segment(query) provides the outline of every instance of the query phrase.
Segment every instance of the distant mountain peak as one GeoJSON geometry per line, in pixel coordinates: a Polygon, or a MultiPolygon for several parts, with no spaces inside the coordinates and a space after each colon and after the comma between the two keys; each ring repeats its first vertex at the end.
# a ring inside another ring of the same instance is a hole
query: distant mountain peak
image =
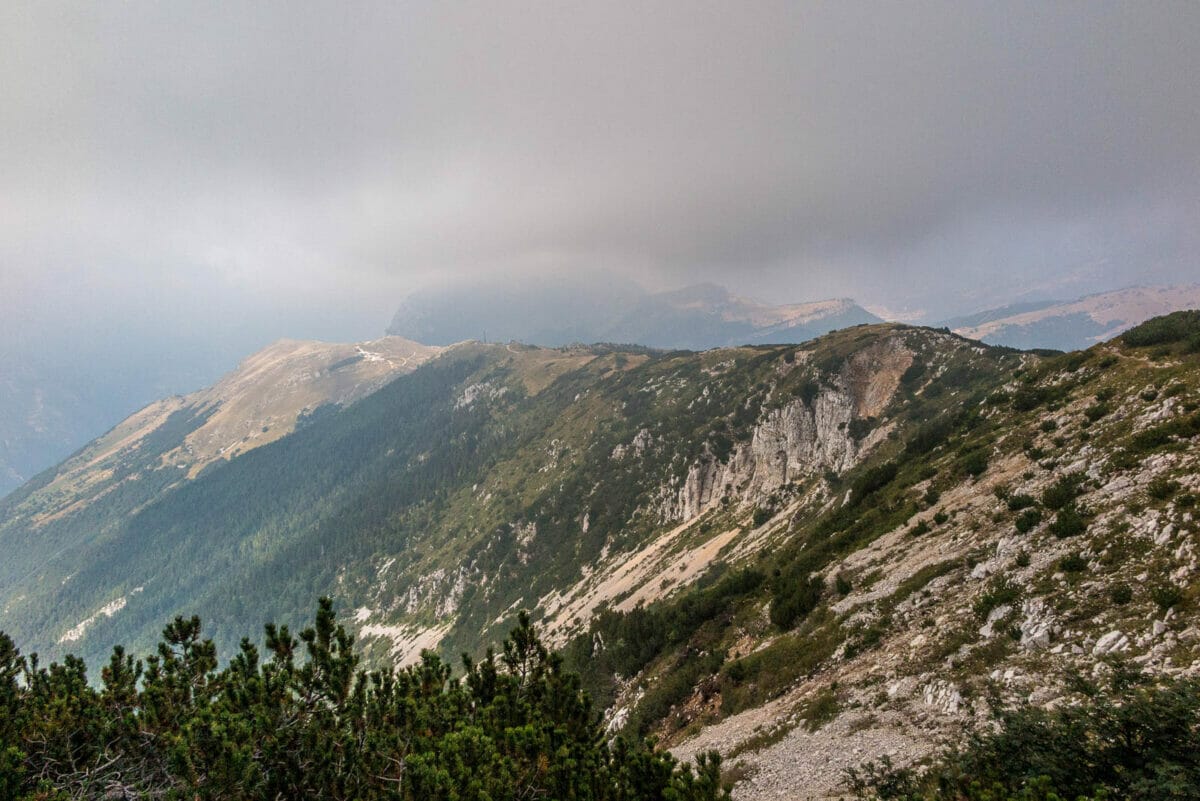
{"type": "Polygon", "coordinates": [[[648,292],[626,282],[607,287],[584,280],[559,279],[547,286],[484,283],[418,291],[404,300],[387,331],[440,346],[471,338],[526,342],[547,347],[579,342],[629,342],[652,347],[702,350],[710,348],[769,341],[805,341],[838,328],[880,321],[848,297],[779,305],[739,296],[719,284],[704,282],[660,292],[648,292]]]}
{"type": "Polygon", "coordinates": [[[1022,348],[1080,349],[1107,340],[1148,319],[1175,311],[1200,307],[1200,284],[1171,286],[1135,286],[1093,294],[1069,301],[1016,304],[947,321],[947,325],[960,335],[994,344],[1022,348]]]}
{"type": "Polygon", "coordinates": [[[412,370],[443,350],[391,336],[360,343],[332,343],[310,340],[280,339],[242,360],[238,366],[210,387],[186,395],[163,398],[138,411],[60,465],[47,479],[50,487],[75,493],[68,506],[49,506],[38,514],[40,519],[51,519],[70,510],[78,510],[116,488],[124,479],[137,480],[139,473],[128,466],[141,460],[141,469],[174,468],[180,477],[193,478],[214,462],[230,459],[276,441],[293,432],[308,417],[327,408],[345,406],[369,394],[398,375],[412,370]]]}

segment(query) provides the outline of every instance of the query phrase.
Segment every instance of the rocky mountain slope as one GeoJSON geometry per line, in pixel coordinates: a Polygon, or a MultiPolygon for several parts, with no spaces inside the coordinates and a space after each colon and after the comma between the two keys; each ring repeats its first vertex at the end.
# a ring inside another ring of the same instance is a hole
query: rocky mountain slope
{"type": "Polygon", "coordinates": [[[1200,306],[1200,285],[1134,287],[1092,295],[1072,301],[1019,304],[948,321],[946,325],[960,335],[992,344],[1023,348],[1043,348],[1065,350],[1081,349],[1109,339],[1133,326],[1159,315],[1200,306]]]}
{"type": "Polygon", "coordinates": [[[315,416],[288,436],[187,473],[160,458],[218,416],[193,411],[141,441],[156,462],[129,463],[111,490],[80,494],[51,480],[27,487],[0,507],[0,545],[17,559],[0,567],[0,626],[46,658],[77,650],[95,661],[116,641],[144,649],[165,618],[198,612],[222,647],[266,618],[298,624],[316,594],[331,594],[369,659],[382,664],[410,661],[426,646],[452,656],[498,640],[521,609],[527,609],[605,709],[610,729],[653,733],[680,755],[717,747],[742,798],[789,798],[838,792],[842,768],[885,755],[910,762],[954,737],[990,696],[1043,703],[1056,698],[1066,670],[1101,671],[1106,658],[1121,657],[1158,672],[1193,672],[1200,643],[1196,505],[1200,425],[1200,314],[1158,319],[1087,351],[1050,357],[985,346],[942,331],[887,324],[847,328],[802,345],[739,347],[699,353],[612,347],[545,348],[461,342],[346,407],[315,416]]]}
{"type": "Polygon", "coordinates": [[[699,284],[672,291],[651,293],[632,283],[558,277],[542,281],[522,283],[480,283],[415,292],[402,303],[387,331],[427,343],[448,344],[469,339],[513,340],[547,346],[558,346],[582,342],[634,342],[652,347],[697,349],[769,342],[801,342],[839,328],[880,320],[847,298],[795,304],[773,305],[742,298],[715,284],[699,284]]]}

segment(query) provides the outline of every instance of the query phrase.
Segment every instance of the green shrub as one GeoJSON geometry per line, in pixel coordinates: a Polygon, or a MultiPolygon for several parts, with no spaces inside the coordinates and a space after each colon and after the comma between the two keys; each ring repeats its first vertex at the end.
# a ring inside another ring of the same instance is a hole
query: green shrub
{"type": "Polygon", "coordinates": [[[1046,401],[1050,394],[1041,389],[1026,386],[1020,388],[1011,395],[1011,405],[1014,410],[1020,412],[1032,411],[1046,401]]]}
{"type": "Polygon", "coordinates": [[[953,424],[951,420],[941,417],[920,426],[906,442],[905,453],[910,456],[919,456],[932,451],[948,441],[953,431],[953,424]]]}
{"type": "Polygon", "coordinates": [[[1151,598],[1160,610],[1164,612],[1177,605],[1183,598],[1182,590],[1174,584],[1168,582],[1164,582],[1155,585],[1151,588],[1150,593],[1151,598]]]}
{"type": "Polygon", "coordinates": [[[842,640],[842,632],[830,615],[828,620],[806,631],[781,636],[768,646],[725,665],[720,671],[721,709],[724,714],[733,714],[758,705],[789,689],[796,681],[809,675],[836,650],[842,640]]]}
{"type": "Polygon", "coordinates": [[[1081,493],[1081,486],[1085,478],[1081,473],[1072,473],[1061,476],[1056,482],[1045,489],[1042,495],[1042,504],[1047,508],[1053,510],[1061,509],[1076,499],[1081,493]]]}
{"type": "Polygon", "coordinates": [[[1055,518],[1048,527],[1048,531],[1058,538],[1067,538],[1083,534],[1087,529],[1087,523],[1083,516],[1077,508],[1072,504],[1059,510],[1055,518]]]}
{"type": "Polygon", "coordinates": [[[797,393],[806,406],[811,407],[820,392],[820,385],[813,381],[809,380],[804,382],[799,388],[797,393]]]}
{"type": "Polygon", "coordinates": [[[451,680],[452,668],[428,651],[415,666],[371,672],[361,670],[353,639],[337,621],[331,602],[322,598],[314,624],[293,636],[286,627],[267,626],[263,653],[247,640],[222,669],[214,642],[202,638],[199,618],[177,618],[165,628],[156,655],[142,663],[118,647],[92,686],[84,662],[72,656],[47,668],[20,656],[9,639],[0,633],[0,792],[4,799],[126,798],[271,800],[352,798],[361,801],[467,798],[602,798],[728,801],[720,785],[720,760],[702,759],[694,772],[643,740],[608,745],[602,723],[576,677],[541,643],[525,612],[497,656],[490,652],[480,663],[464,658],[462,678],[451,680]]]}
{"type": "Polygon", "coordinates": [[[1020,597],[1020,590],[1018,586],[1003,577],[997,577],[989,583],[974,605],[974,613],[979,620],[985,620],[994,608],[1013,603],[1020,597]]]}
{"type": "Polygon", "coordinates": [[[1191,414],[1187,416],[1177,417],[1164,423],[1148,428],[1133,435],[1129,440],[1129,448],[1136,453],[1146,453],[1161,449],[1165,447],[1178,445],[1180,440],[1190,439],[1200,433],[1200,414],[1191,414]]]}
{"type": "Polygon", "coordinates": [[[1160,476],[1150,481],[1147,487],[1147,493],[1152,499],[1159,500],[1167,500],[1181,488],[1179,482],[1160,476]]]}
{"type": "Polygon", "coordinates": [[[857,442],[863,440],[875,427],[877,423],[877,419],[873,418],[855,418],[850,421],[847,428],[847,432],[850,437],[857,442]]]}
{"type": "Polygon", "coordinates": [[[1007,507],[1010,511],[1017,512],[1033,506],[1037,503],[1036,499],[1026,493],[1020,493],[1022,494],[1010,495],[1007,500],[1007,507]]]}
{"type": "Polygon", "coordinates": [[[914,361],[912,365],[904,371],[899,382],[906,388],[911,388],[917,384],[924,375],[927,369],[927,365],[923,362],[919,361],[914,361]]]}
{"type": "Polygon", "coordinates": [[[638,703],[628,725],[629,729],[639,735],[646,734],[652,725],[666,718],[673,708],[690,697],[702,679],[719,670],[723,661],[722,653],[711,653],[702,657],[693,655],[680,659],[652,685],[638,703]]]}
{"type": "Polygon", "coordinates": [[[894,592],[887,600],[887,608],[893,608],[916,592],[922,589],[933,580],[949,573],[958,566],[958,562],[951,560],[927,565],[902,581],[894,592]]]}
{"type": "Polygon", "coordinates": [[[897,463],[892,460],[869,468],[862,472],[852,484],[852,502],[857,503],[869,495],[876,492],[890,484],[897,476],[899,469],[897,463]]]}
{"type": "Polygon", "coordinates": [[[1200,680],[1143,677],[1118,664],[1104,686],[1076,677],[1071,680],[1073,699],[1050,709],[1024,704],[1013,708],[993,707],[991,721],[972,730],[958,746],[945,751],[926,768],[896,768],[887,761],[848,771],[849,786],[858,798],[882,801],[1087,801],[1134,799],[1149,801],[1200,798],[1200,737],[1196,722],[1200,717],[1200,680]]]}
{"type": "Polygon", "coordinates": [[[1088,562],[1082,555],[1076,552],[1063,557],[1059,561],[1058,566],[1061,571],[1068,573],[1078,573],[1085,572],[1088,567],[1088,562]]]}
{"type": "Polygon", "coordinates": [[[1016,519],[1014,524],[1017,531],[1022,534],[1027,533],[1041,523],[1042,519],[1042,512],[1034,507],[1023,511],[1016,519]]]}
{"type": "Polygon", "coordinates": [[[836,691],[831,688],[824,688],[799,706],[796,714],[803,719],[805,728],[810,732],[816,732],[823,726],[837,717],[840,710],[840,703],[836,691]]]}
{"type": "Polygon", "coordinates": [[[1110,588],[1109,595],[1110,599],[1114,604],[1119,606],[1127,604],[1132,600],[1133,596],[1132,588],[1127,584],[1123,582],[1114,585],[1110,588]]]}
{"type": "Polygon", "coordinates": [[[989,454],[985,449],[979,448],[968,452],[962,461],[961,465],[964,472],[976,479],[986,471],[989,463],[989,454]]]}
{"type": "Polygon", "coordinates": [[[793,575],[779,577],[775,583],[769,614],[771,622],[783,630],[789,630],[803,620],[820,603],[823,587],[821,580],[816,575],[802,578],[793,575]]]}

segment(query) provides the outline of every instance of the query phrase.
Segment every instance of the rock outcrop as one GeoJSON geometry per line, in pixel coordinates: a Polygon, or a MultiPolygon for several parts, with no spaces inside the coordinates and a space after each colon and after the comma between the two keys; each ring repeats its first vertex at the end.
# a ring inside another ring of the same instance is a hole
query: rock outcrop
{"type": "Polygon", "coordinates": [[[729,497],[748,503],[759,503],[787,484],[828,470],[840,473],[853,467],[881,439],[877,433],[857,440],[851,425],[853,420],[867,420],[881,415],[893,398],[902,375],[913,364],[913,354],[900,337],[892,337],[855,353],[826,387],[822,385],[812,399],[797,398],[764,414],[747,442],[737,444],[724,462],[710,455],[691,465],[677,490],[673,491],[662,509],[664,521],[691,520],[729,497]]]}

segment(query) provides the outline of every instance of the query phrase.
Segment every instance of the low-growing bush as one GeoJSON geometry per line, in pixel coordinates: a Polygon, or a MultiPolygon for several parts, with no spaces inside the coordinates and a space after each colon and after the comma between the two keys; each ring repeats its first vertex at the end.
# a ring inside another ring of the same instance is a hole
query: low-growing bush
{"type": "Polygon", "coordinates": [[[964,472],[976,479],[986,471],[989,463],[989,454],[985,449],[981,448],[969,451],[962,459],[961,466],[964,472]]]}
{"type": "Polygon", "coordinates": [[[809,675],[836,650],[842,639],[842,632],[830,615],[828,620],[815,621],[793,634],[783,635],[766,647],[726,664],[720,672],[721,709],[724,714],[733,714],[762,703],[788,689],[798,680],[809,675]]]}
{"type": "Polygon", "coordinates": [[[1133,599],[1133,592],[1131,587],[1127,583],[1121,582],[1112,586],[1109,591],[1109,596],[1112,603],[1119,606],[1127,604],[1133,599]]]}
{"type": "Polygon", "coordinates": [[[461,677],[452,679],[452,667],[430,652],[406,668],[365,672],[352,638],[338,622],[330,600],[321,599],[314,623],[294,636],[286,627],[267,626],[263,652],[246,640],[223,668],[214,642],[202,638],[199,618],[177,618],[165,628],[156,654],[143,662],[117,647],[92,685],[84,662],[72,656],[47,668],[21,656],[8,636],[0,634],[0,797],[7,799],[233,799],[255,801],[352,798],[361,801],[445,799],[586,798],[729,800],[720,786],[720,761],[703,758],[694,772],[639,738],[609,745],[601,719],[577,679],[540,641],[526,612],[501,648],[478,662],[465,658],[461,677]]]}
{"type": "Polygon", "coordinates": [[[1025,510],[1015,518],[1014,524],[1017,531],[1022,534],[1027,533],[1041,523],[1042,519],[1042,515],[1041,511],[1035,508],[1030,508],[1025,510]]]}
{"type": "Polygon", "coordinates": [[[1085,477],[1080,473],[1070,473],[1062,476],[1056,481],[1045,489],[1042,494],[1042,504],[1047,508],[1053,510],[1061,509],[1076,499],[1080,494],[1085,477]]]}
{"type": "Polygon", "coordinates": [[[810,732],[815,732],[827,723],[836,718],[840,710],[840,703],[835,689],[826,687],[800,705],[796,714],[803,718],[805,728],[810,732]]]}
{"type": "Polygon", "coordinates": [[[1181,488],[1179,482],[1160,476],[1150,481],[1147,487],[1147,493],[1150,498],[1157,500],[1167,500],[1181,488]]]}
{"type": "Polygon", "coordinates": [[[1020,587],[1003,577],[997,577],[991,581],[977,600],[974,606],[974,613],[979,620],[985,620],[994,608],[1013,603],[1020,597],[1020,587]]]}
{"type": "Polygon", "coordinates": [[[1007,500],[1007,507],[1010,511],[1017,512],[1027,508],[1035,506],[1037,502],[1035,498],[1025,492],[1020,494],[1010,495],[1007,500]]]}
{"type": "Polygon", "coordinates": [[[1088,562],[1080,553],[1072,553],[1060,559],[1058,565],[1059,569],[1067,573],[1078,573],[1085,572],[1088,567],[1088,562]]]}
{"type": "Polygon", "coordinates": [[[1161,611],[1165,612],[1176,605],[1182,600],[1183,596],[1182,590],[1174,584],[1167,582],[1162,582],[1151,587],[1150,594],[1151,598],[1161,611]]]}
{"type": "Polygon", "coordinates": [[[1048,527],[1048,531],[1056,537],[1061,538],[1073,537],[1084,533],[1087,529],[1087,523],[1079,509],[1072,504],[1059,510],[1055,518],[1048,527]]]}
{"type": "Polygon", "coordinates": [[[823,588],[823,584],[819,578],[814,576],[799,577],[792,575],[778,577],[775,581],[769,615],[771,622],[783,630],[789,630],[804,619],[819,604],[823,588]]]}
{"type": "Polygon", "coordinates": [[[1130,437],[1128,448],[1135,453],[1147,453],[1170,446],[1175,447],[1181,445],[1180,441],[1192,438],[1200,433],[1200,414],[1194,413],[1186,416],[1182,416],[1143,430],[1130,437]]]}
{"type": "Polygon", "coordinates": [[[1074,700],[1048,709],[1026,704],[1011,708],[994,707],[991,721],[972,730],[959,746],[950,748],[925,768],[895,767],[887,760],[848,771],[848,783],[857,798],[879,801],[1065,801],[1191,799],[1200,798],[1200,680],[1143,677],[1118,664],[1103,686],[1076,676],[1070,679],[1074,700]]]}

